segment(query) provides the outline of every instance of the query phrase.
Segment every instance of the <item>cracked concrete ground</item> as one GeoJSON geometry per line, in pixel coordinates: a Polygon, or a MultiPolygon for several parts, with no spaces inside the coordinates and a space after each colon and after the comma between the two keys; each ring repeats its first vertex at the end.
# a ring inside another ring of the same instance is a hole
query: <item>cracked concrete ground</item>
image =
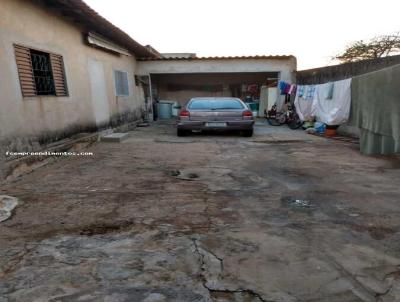
{"type": "Polygon", "coordinates": [[[183,301],[248,302],[277,301],[320,301],[339,302],[374,301],[391,302],[400,301],[400,181],[400,159],[395,157],[368,157],[360,155],[356,145],[308,135],[301,131],[257,125],[255,137],[245,138],[235,135],[194,135],[177,139],[172,125],[156,124],[147,128],[137,128],[124,143],[98,143],[87,150],[95,153],[93,157],[66,158],[39,169],[15,182],[2,186],[0,194],[15,196],[21,201],[10,219],[0,224],[0,301],[132,301],[136,302],[183,301]]]}

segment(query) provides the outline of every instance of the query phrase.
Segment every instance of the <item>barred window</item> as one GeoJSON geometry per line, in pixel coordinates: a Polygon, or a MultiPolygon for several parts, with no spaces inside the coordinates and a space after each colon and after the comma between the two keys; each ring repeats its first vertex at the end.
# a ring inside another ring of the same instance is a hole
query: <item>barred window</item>
{"type": "Polygon", "coordinates": [[[50,57],[48,53],[41,52],[33,50],[30,50],[31,57],[32,63],[32,67],[36,90],[37,95],[56,95],[55,90],[54,81],[51,68],[50,57]]]}
{"type": "Polygon", "coordinates": [[[129,96],[129,89],[128,78],[128,74],[127,72],[115,70],[114,72],[115,82],[115,88],[116,96],[129,96]]]}
{"type": "Polygon", "coordinates": [[[14,45],[16,60],[20,82],[22,93],[24,97],[31,97],[41,95],[68,96],[67,85],[65,75],[63,60],[62,56],[33,49],[18,45],[14,45]]]}

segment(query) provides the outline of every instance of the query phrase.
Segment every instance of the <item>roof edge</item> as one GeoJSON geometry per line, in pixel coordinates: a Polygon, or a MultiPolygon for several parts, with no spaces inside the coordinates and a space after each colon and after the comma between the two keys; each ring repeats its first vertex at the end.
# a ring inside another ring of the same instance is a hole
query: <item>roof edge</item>
{"type": "Polygon", "coordinates": [[[261,59],[282,60],[296,59],[297,58],[293,55],[258,55],[254,56],[220,56],[198,57],[170,57],[148,58],[140,58],[137,60],[142,61],[174,61],[183,60],[187,61],[206,60],[236,60],[255,59],[253,60],[261,59]]]}
{"type": "Polygon", "coordinates": [[[120,46],[128,50],[138,57],[151,58],[158,58],[159,56],[156,51],[147,48],[136,41],[126,33],[99,14],[82,0],[43,0],[42,3],[47,7],[59,11],[64,16],[70,17],[83,25],[84,28],[89,32],[93,32],[98,34],[120,46]]]}

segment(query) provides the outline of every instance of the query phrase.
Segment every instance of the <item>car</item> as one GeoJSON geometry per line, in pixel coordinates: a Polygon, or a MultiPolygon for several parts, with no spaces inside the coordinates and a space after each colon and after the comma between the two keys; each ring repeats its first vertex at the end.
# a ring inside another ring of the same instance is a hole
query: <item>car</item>
{"type": "Polygon", "coordinates": [[[187,135],[194,130],[200,131],[207,130],[219,131],[236,130],[241,132],[243,136],[250,137],[253,135],[254,119],[252,112],[244,102],[238,98],[228,97],[197,97],[191,99],[180,113],[177,125],[177,136],[183,136],[187,135]]]}

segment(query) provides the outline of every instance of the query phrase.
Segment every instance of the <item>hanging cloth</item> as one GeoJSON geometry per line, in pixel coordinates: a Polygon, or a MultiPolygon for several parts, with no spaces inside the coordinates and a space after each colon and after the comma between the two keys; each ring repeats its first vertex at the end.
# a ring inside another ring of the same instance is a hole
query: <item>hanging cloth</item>
{"type": "Polygon", "coordinates": [[[387,154],[400,153],[400,64],[373,72],[354,77],[352,83],[352,98],[350,124],[361,129],[360,142],[360,148],[362,153],[367,154],[387,154]]]}
{"type": "Polygon", "coordinates": [[[297,87],[297,91],[294,102],[296,111],[301,121],[309,121],[313,119],[312,112],[312,105],[313,101],[314,100],[305,98],[306,94],[305,92],[308,88],[308,86],[306,85],[298,85],[297,87]]]}
{"type": "Polygon", "coordinates": [[[312,106],[312,115],[316,116],[317,120],[328,125],[340,125],[346,123],[349,119],[351,100],[351,79],[347,79],[345,80],[337,81],[333,83],[320,84],[315,86],[315,91],[312,106]]]}

